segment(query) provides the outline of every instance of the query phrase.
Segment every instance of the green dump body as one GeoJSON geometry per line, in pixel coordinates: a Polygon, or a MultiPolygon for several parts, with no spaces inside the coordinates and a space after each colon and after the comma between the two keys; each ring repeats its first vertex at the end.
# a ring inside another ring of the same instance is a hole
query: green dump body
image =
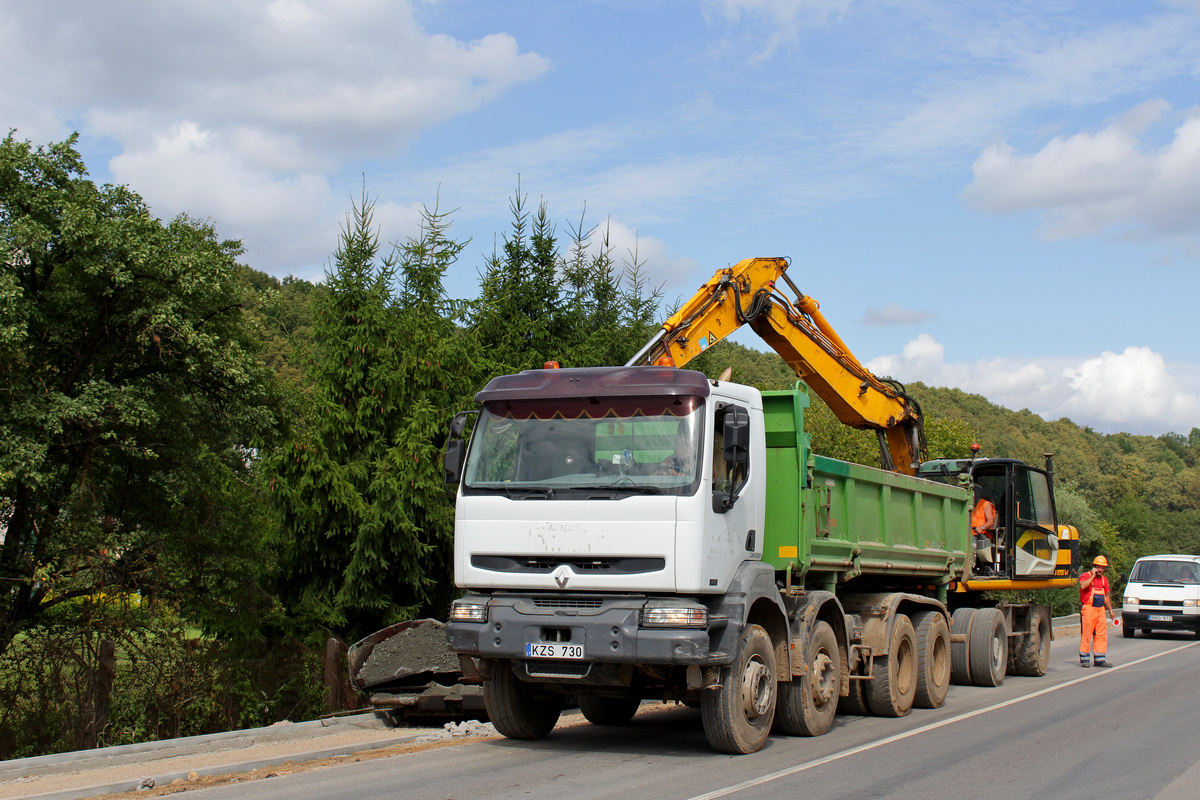
{"type": "Polygon", "coordinates": [[[832,590],[853,580],[879,578],[891,585],[938,588],[961,576],[970,548],[969,512],[971,495],[970,490],[811,454],[808,435],[803,432],[804,409],[810,404],[806,392],[790,390],[763,392],[768,475],[763,559],[779,570],[789,570],[792,584],[832,590]]]}

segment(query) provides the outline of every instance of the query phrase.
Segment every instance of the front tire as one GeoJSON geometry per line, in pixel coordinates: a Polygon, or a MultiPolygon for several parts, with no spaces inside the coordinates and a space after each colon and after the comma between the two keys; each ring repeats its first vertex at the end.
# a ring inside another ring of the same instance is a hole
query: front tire
{"type": "Polygon", "coordinates": [[[778,684],[774,648],[766,631],[760,625],[748,625],[742,635],[737,657],[732,666],[722,668],[719,688],[703,691],[701,711],[704,730],[710,745],[718,751],[736,754],[748,754],[761,749],[769,735],[774,717],[778,684]]]}
{"type": "Polygon", "coordinates": [[[497,661],[492,666],[492,678],[484,682],[484,704],[490,720],[498,731],[507,738],[530,740],[546,738],[557,722],[562,710],[562,697],[553,694],[537,692],[531,685],[521,681],[515,676],[509,663],[505,661],[497,661]]]}
{"type": "Polygon", "coordinates": [[[869,681],[867,690],[870,711],[878,716],[897,717],[908,715],[914,704],[918,674],[915,634],[911,620],[905,615],[896,615],[891,637],[888,655],[875,660],[875,678],[869,681]]]}
{"type": "Polygon", "coordinates": [[[779,683],[775,725],[783,732],[790,735],[819,736],[828,731],[838,710],[841,668],[837,640],[832,628],[827,622],[818,621],[811,632],[805,650],[806,675],[792,677],[792,681],[779,683]]]}

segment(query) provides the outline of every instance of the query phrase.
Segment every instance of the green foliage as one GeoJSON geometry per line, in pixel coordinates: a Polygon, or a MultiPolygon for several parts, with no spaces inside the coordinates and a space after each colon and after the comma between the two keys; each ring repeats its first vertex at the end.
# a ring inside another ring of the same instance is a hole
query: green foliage
{"type": "Polygon", "coordinates": [[[250,484],[253,449],[270,443],[276,421],[269,374],[256,363],[242,310],[257,299],[238,281],[238,242],[220,242],[211,226],[182,216],[165,224],[153,218],[140,198],[127,188],[92,184],[75,149],[75,139],[38,149],[9,135],[0,146],[0,421],[0,518],[8,527],[0,555],[0,651],[56,604],[104,590],[138,590],[195,610],[231,602],[228,596],[193,594],[197,586],[231,585],[254,582],[256,571],[245,572],[246,554],[260,550],[261,533],[236,524],[257,501],[254,491],[228,491],[237,484],[250,484]],[[197,553],[206,554],[201,571],[179,584],[175,579],[197,553]]]}
{"type": "Polygon", "coordinates": [[[44,624],[17,639],[0,658],[0,759],[217,732],[312,717],[321,710],[320,665],[314,656],[292,645],[249,644],[197,637],[182,619],[128,595],[65,602],[46,613],[44,624]],[[106,716],[97,716],[103,695],[96,678],[104,639],[116,644],[115,672],[106,716]]]}
{"type": "Polygon", "coordinates": [[[488,376],[541,367],[547,360],[555,360],[565,367],[620,365],[637,352],[658,327],[654,321],[660,298],[659,290],[647,291],[644,274],[636,253],[618,270],[606,230],[594,244],[595,228],[586,228],[583,219],[572,229],[570,250],[565,258],[558,251],[558,240],[545,203],[540,203],[531,220],[526,199],[519,188],[510,203],[513,219],[510,235],[505,235],[502,252],[493,252],[482,275],[480,296],[470,304],[470,327],[489,361],[488,376]]]}
{"type": "Polygon", "coordinates": [[[282,523],[279,537],[282,554],[278,591],[290,612],[307,632],[322,627],[356,638],[400,619],[427,614],[442,616],[450,597],[449,558],[454,510],[442,487],[440,457],[447,422],[475,390],[477,351],[474,340],[456,328],[457,304],[446,299],[441,280],[464,246],[448,238],[446,215],[425,209],[422,234],[380,259],[378,237],[372,226],[373,203],[364,195],[345,227],[324,292],[317,296],[311,373],[312,410],[309,423],[272,457],[269,468],[282,523]]]}

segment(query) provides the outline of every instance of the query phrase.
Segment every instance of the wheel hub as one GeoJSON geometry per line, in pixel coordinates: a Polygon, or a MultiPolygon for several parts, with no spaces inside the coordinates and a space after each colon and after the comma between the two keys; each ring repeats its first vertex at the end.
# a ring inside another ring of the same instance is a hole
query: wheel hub
{"type": "Polygon", "coordinates": [[[768,712],[772,702],[772,696],[770,683],[773,679],[771,672],[763,662],[757,658],[753,658],[747,663],[743,674],[742,687],[743,705],[747,718],[754,719],[768,712]]]}
{"type": "Polygon", "coordinates": [[[832,667],[832,659],[824,652],[820,652],[814,660],[813,667],[813,679],[811,683],[811,691],[814,702],[818,706],[823,705],[834,697],[834,677],[832,667]]]}

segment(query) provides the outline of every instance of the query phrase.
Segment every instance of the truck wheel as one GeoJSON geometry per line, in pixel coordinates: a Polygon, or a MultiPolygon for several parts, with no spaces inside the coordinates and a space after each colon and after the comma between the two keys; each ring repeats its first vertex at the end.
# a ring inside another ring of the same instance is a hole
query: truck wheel
{"type": "Polygon", "coordinates": [[[982,608],[976,610],[969,637],[970,673],[973,683],[978,686],[1000,686],[1003,682],[1006,672],[1008,659],[1008,632],[1004,615],[997,608],[982,608]]]}
{"type": "Polygon", "coordinates": [[[547,693],[543,695],[534,691],[529,684],[522,682],[514,675],[509,662],[499,661],[492,665],[492,678],[484,682],[484,704],[490,720],[498,731],[508,738],[533,740],[545,738],[554,727],[561,713],[562,703],[561,697],[547,693]]]}
{"type": "Polygon", "coordinates": [[[818,736],[828,731],[832,724],[839,705],[841,671],[839,651],[835,634],[828,622],[818,621],[812,630],[805,649],[806,674],[793,677],[792,681],[779,683],[775,722],[778,729],[789,735],[818,736]]]}
{"type": "Polygon", "coordinates": [[[915,631],[918,667],[914,706],[922,708],[940,708],[947,698],[951,675],[950,652],[950,628],[943,614],[936,611],[923,611],[911,616],[915,631]]]}
{"type": "Polygon", "coordinates": [[[914,702],[918,675],[915,635],[911,620],[905,615],[897,615],[891,637],[888,656],[875,659],[875,677],[867,683],[867,701],[871,712],[879,716],[900,717],[910,713],[914,702]]]}
{"type": "Polygon", "coordinates": [[[867,716],[871,714],[867,705],[865,680],[853,679],[849,681],[849,695],[845,697],[840,697],[837,706],[837,713],[842,715],[859,716],[867,716]]]}
{"type": "Polygon", "coordinates": [[[1050,657],[1051,637],[1050,622],[1048,613],[1039,612],[1036,616],[1036,622],[1031,627],[1029,634],[1018,648],[1015,654],[1015,667],[1017,675],[1036,677],[1044,676],[1048,668],[1050,657]]]}
{"type": "Polygon", "coordinates": [[[579,708],[585,718],[594,725],[611,726],[619,726],[628,724],[633,718],[640,706],[641,700],[636,697],[614,697],[590,695],[580,695],[578,699],[579,708]]]}
{"type": "Polygon", "coordinates": [[[775,711],[777,687],[775,653],[770,637],[760,625],[749,625],[742,635],[736,661],[729,667],[722,668],[719,688],[704,691],[702,695],[701,714],[706,737],[713,749],[734,754],[747,754],[760,750],[769,735],[775,711]]]}
{"type": "MultiPolygon", "coordinates": [[[[1130,639],[1135,638],[1136,633],[1136,629],[1134,627],[1127,625],[1123,622],[1121,630],[1123,638],[1130,639]]],[[[1200,635],[1199,631],[1197,635],[1200,635]]]]}
{"type": "Polygon", "coordinates": [[[972,685],[970,670],[970,633],[976,609],[970,608],[961,608],[954,611],[952,615],[951,629],[953,636],[961,635],[965,638],[960,642],[951,642],[950,648],[951,656],[951,681],[957,685],[972,685]]]}

